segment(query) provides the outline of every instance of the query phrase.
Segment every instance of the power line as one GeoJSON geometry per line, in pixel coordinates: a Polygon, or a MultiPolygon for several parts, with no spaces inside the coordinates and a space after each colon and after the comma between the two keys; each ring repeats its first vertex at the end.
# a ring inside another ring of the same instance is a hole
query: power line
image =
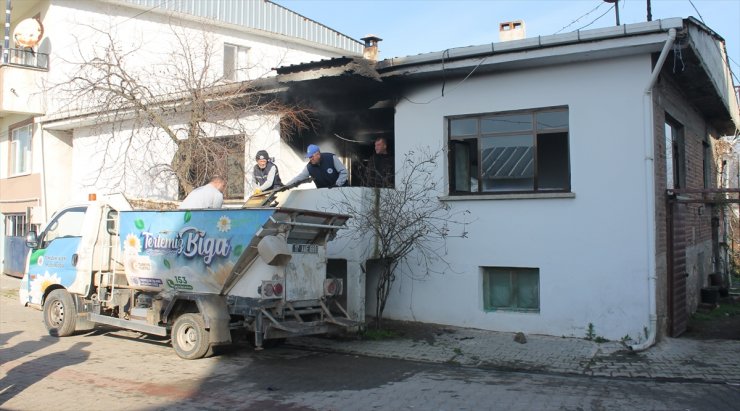
{"type": "Polygon", "coordinates": [[[573,21],[556,32],[553,34],[557,34],[581,20],[583,18],[589,15],[598,9],[603,5],[604,5],[604,1],[598,0],[598,5],[594,8],[583,15],[574,20],[573,21]]]}
{"type": "Polygon", "coordinates": [[[691,5],[694,9],[698,15],[702,23],[706,24],[701,14],[698,10],[696,6],[694,4],[692,0],[688,0],[691,5]]]}
{"type": "Polygon", "coordinates": [[[581,30],[593,24],[600,19],[614,8],[616,6],[612,5],[614,6],[609,7],[605,12],[589,23],[584,26],[581,27],[577,30],[581,30]]]}

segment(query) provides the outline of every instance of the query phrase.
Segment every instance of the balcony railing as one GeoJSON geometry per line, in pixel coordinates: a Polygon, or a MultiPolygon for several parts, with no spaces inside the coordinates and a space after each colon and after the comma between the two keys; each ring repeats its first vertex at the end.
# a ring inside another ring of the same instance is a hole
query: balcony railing
{"type": "Polygon", "coordinates": [[[17,49],[12,48],[8,49],[2,50],[2,65],[13,65],[17,66],[35,68],[46,70],[48,70],[49,56],[47,53],[42,53],[36,52],[30,49],[17,49]]]}

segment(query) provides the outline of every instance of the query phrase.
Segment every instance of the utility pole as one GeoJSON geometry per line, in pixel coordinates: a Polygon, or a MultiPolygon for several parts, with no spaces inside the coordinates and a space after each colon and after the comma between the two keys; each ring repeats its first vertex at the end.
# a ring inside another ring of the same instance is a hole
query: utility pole
{"type": "Polygon", "coordinates": [[[647,2],[647,20],[648,22],[652,21],[651,4],[651,0],[646,0],[647,2]]]}
{"type": "Polygon", "coordinates": [[[605,2],[609,3],[614,4],[615,13],[616,17],[616,25],[619,26],[620,24],[618,1],[620,0],[602,0],[605,2]]]}

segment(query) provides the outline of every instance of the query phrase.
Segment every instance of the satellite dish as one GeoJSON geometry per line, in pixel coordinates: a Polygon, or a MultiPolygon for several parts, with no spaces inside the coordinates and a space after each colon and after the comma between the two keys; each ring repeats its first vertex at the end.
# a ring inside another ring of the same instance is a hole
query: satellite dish
{"type": "Polygon", "coordinates": [[[38,44],[43,36],[44,28],[40,21],[36,19],[31,18],[25,19],[18,23],[14,31],[13,36],[15,41],[16,47],[21,47],[32,48],[38,44]]]}

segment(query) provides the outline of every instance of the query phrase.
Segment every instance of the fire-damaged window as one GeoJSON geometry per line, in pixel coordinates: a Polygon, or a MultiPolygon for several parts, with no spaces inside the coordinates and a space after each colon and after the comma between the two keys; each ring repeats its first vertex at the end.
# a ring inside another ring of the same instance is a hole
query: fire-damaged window
{"type": "MultiPolygon", "coordinates": [[[[206,184],[215,176],[223,177],[227,183],[224,193],[224,199],[244,199],[245,163],[245,140],[243,134],[234,136],[228,136],[181,140],[177,156],[189,164],[189,173],[187,177],[190,183],[196,187],[206,184]]],[[[179,188],[180,198],[185,198],[185,191],[181,184],[179,188]]]]}
{"type": "Polygon", "coordinates": [[[570,192],[568,109],[564,108],[543,109],[448,118],[449,154],[450,194],[459,195],[482,193],[544,192],[570,192]]]}
{"type": "Polygon", "coordinates": [[[483,306],[486,311],[501,310],[499,309],[510,310],[539,312],[540,308],[539,288],[539,269],[535,268],[491,267],[483,267],[483,306]]]}
{"type": "Polygon", "coordinates": [[[223,72],[224,79],[235,81],[242,81],[247,80],[248,60],[248,56],[249,48],[230,44],[224,44],[224,49],[223,72]]]}

